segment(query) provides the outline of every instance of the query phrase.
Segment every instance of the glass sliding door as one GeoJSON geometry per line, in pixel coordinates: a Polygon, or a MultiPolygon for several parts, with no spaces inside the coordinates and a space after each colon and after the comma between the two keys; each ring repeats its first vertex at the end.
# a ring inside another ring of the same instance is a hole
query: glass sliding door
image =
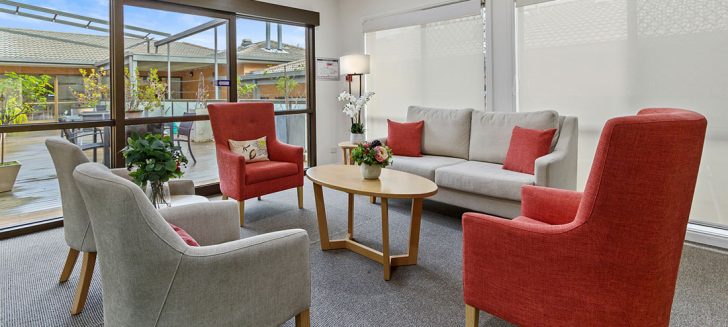
{"type": "MultiPolygon", "coordinates": [[[[110,165],[110,132],[109,77],[112,72],[103,64],[109,60],[109,1],[87,0],[53,2],[38,0],[27,0],[11,4],[0,3],[0,110],[4,114],[0,118],[0,135],[3,151],[0,166],[0,179],[17,174],[11,189],[0,193],[0,229],[31,224],[62,216],[60,193],[53,163],[43,142],[49,137],[61,137],[80,146],[89,160],[110,165]]],[[[135,26],[129,26],[130,33],[139,33],[135,26]]]]}
{"type": "Polygon", "coordinates": [[[594,0],[557,0],[521,6],[517,0],[516,23],[519,111],[553,109],[580,118],[578,188],[583,188],[589,171],[599,135],[606,120],[612,117],[632,114],[644,107],[668,107],[687,108],[701,113],[708,118],[708,130],[690,222],[728,228],[728,172],[725,168],[728,163],[728,111],[724,108],[728,100],[728,62],[724,59],[728,50],[728,5],[722,0],[691,1],[625,0],[598,1],[594,0]]]}
{"type": "Polygon", "coordinates": [[[237,32],[236,37],[237,42],[236,55],[238,79],[237,93],[239,102],[273,102],[276,113],[276,126],[278,139],[285,143],[304,147],[305,165],[309,165],[308,155],[309,133],[309,116],[313,111],[308,104],[308,88],[307,69],[308,65],[306,37],[306,28],[302,27],[245,18],[237,18],[236,23],[237,32]]]}

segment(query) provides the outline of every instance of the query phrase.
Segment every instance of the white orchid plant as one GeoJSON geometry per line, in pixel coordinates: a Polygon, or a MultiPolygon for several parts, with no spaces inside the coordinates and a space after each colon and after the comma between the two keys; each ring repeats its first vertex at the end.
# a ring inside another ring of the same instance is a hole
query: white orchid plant
{"type": "Polygon", "coordinates": [[[346,103],[344,105],[343,111],[351,120],[351,134],[364,134],[364,126],[361,113],[362,111],[375,93],[373,92],[366,92],[359,98],[345,91],[338,95],[338,101],[346,103]]]}

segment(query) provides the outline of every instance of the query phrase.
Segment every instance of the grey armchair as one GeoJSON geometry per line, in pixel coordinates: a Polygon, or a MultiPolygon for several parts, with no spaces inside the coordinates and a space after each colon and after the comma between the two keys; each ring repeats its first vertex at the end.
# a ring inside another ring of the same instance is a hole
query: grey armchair
{"type": "MultiPolygon", "coordinates": [[[[93,232],[90,223],[86,207],[72,177],[73,170],[80,164],[90,162],[79,146],[59,137],[47,138],[45,143],[53,161],[59,182],[64,221],[64,231],[65,239],[70,249],[60,277],[60,283],[66,282],[70,277],[80,252],[83,252],[83,260],[79,282],[77,286],[71,310],[72,315],[78,314],[83,310],[95,265],[96,255],[96,249],[93,232]]],[[[193,182],[188,180],[170,181],[170,192],[172,196],[172,201],[181,203],[190,202],[195,198],[193,182]]],[[[116,174],[128,179],[128,171],[123,168],[111,170],[116,174]]],[[[236,226],[233,231],[239,235],[239,230],[236,226]]],[[[175,224],[184,229],[184,224],[175,224]]]]}
{"type": "Polygon", "coordinates": [[[187,232],[208,246],[191,247],[181,240],[164,220],[161,213],[187,215],[186,220],[193,221],[196,215],[215,216],[201,206],[220,206],[229,221],[237,217],[237,203],[224,201],[190,205],[157,211],[139,188],[132,183],[109,172],[106,167],[95,163],[86,163],[77,167],[73,175],[90,214],[100,259],[104,308],[104,326],[278,326],[295,315],[297,326],[308,326],[310,298],[309,248],[307,232],[301,229],[281,231],[213,245],[227,237],[206,238],[202,235],[215,235],[208,230],[215,222],[186,225],[187,232]]]}

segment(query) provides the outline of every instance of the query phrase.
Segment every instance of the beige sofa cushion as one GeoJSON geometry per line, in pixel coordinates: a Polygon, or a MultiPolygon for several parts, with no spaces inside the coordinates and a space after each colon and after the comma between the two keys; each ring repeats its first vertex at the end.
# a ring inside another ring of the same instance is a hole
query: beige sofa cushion
{"type": "Polygon", "coordinates": [[[468,160],[472,109],[442,109],[428,108],[416,106],[409,106],[406,120],[409,122],[424,121],[424,125],[422,137],[422,153],[430,155],[454,157],[468,160]]]}
{"type": "Polygon", "coordinates": [[[420,157],[393,156],[393,163],[389,168],[410,173],[427,178],[433,181],[435,180],[435,173],[436,169],[447,166],[465,162],[465,160],[456,158],[438,156],[424,155],[420,157]]]}
{"type": "MultiPolygon", "coordinates": [[[[557,111],[545,111],[516,113],[498,112],[490,112],[474,111],[472,115],[470,132],[469,153],[469,159],[479,161],[502,164],[504,162],[510,142],[512,131],[515,126],[519,126],[524,128],[544,130],[545,129],[558,128],[559,124],[559,116],[557,111]]],[[[558,131],[552,144],[552,149],[558,137],[558,131]]]]}
{"type": "Polygon", "coordinates": [[[502,165],[484,162],[470,161],[465,162],[451,165],[437,169],[435,173],[435,181],[438,186],[451,189],[488,196],[513,200],[517,201],[521,201],[521,187],[524,185],[533,185],[536,178],[532,175],[502,169],[502,165]]]}

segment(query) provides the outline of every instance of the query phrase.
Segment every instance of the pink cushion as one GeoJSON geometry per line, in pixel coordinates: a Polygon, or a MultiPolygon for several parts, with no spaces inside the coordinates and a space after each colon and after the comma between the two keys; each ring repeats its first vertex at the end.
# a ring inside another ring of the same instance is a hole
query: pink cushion
{"type": "Polygon", "coordinates": [[[272,180],[284,177],[295,175],[299,172],[298,165],[291,162],[269,161],[259,161],[261,162],[246,163],[245,168],[245,183],[248,185],[272,180]]]}
{"type": "Polygon", "coordinates": [[[530,174],[534,174],[534,168],[536,159],[549,153],[551,146],[552,140],[557,129],[538,130],[528,129],[515,126],[513,130],[509,147],[503,167],[503,169],[530,174]]]}
{"type": "Polygon", "coordinates": [[[418,157],[422,156],[421,153],[422,131],[424,126],[424,121],[421,121],[409,123],[401,123],[392,121],[388,119],[388,127],[387,146],[389,146],[393,154],[403,156],[418,157]]]}
{"type": "Polygon", "coordinates": [[[188,246],[200,246],[198,242],[184,230],[181,228],[173,224],[169,223],[168,223],[172,228],[188,246]]]}

